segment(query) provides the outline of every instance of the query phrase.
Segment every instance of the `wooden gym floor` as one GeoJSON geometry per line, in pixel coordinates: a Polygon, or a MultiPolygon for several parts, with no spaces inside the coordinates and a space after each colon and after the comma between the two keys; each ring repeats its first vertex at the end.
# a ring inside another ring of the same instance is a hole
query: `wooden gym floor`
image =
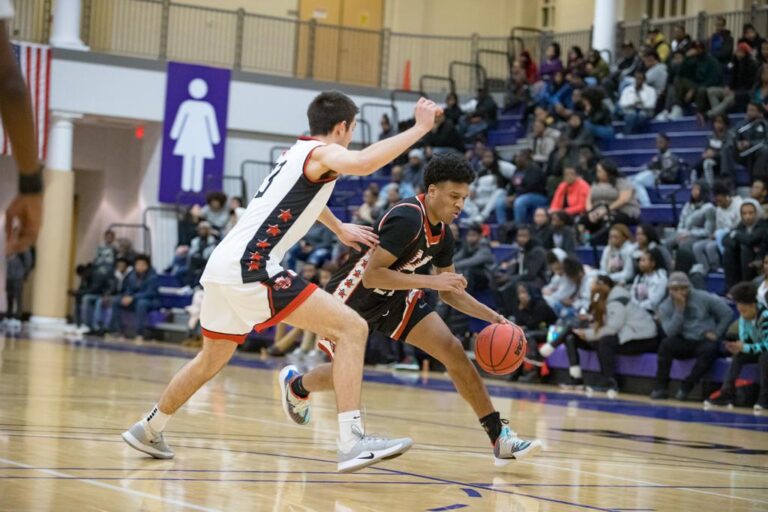
{"type": "Polygon", "coordinates": [[[488,442],[472,413],[443,376],[367,371],[364,395],[368,430],[414,437],[415,447],[403,457],[351,475],[335,473],[335,414],[331,395],[313,397],[313,419],[309,427],[298,427],[283,418],[275,376],[282,362],[241,355],[171,420],[166,438],[177,453],[173,461],[152,460],[126,446],[118,435],[154,403],[166,382],[193,352],[165,345],[0,338],[0,511],[114,511],[229,510],[266,511],[516,511],[768,511],[768,418],[752,416],[751,410],[703,411],[699,405],[653,404],[643,398],[623,396],[616,400],[560,393],[553,388],[491,384],[496,406],[522,436],[542,438],[548,447],[539,456],[498,469],[493,466],[488,442]]]}

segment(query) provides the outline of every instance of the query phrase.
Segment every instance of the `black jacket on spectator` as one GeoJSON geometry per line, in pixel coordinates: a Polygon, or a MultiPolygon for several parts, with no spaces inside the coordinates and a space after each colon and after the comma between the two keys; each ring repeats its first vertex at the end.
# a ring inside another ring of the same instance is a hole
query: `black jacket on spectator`
{"type": "Polygon", "coordinates": [[[572,147],[577,148],[587,145],[594,146],[594,137],[592,133],[588,130],[586,126],[583,125],[579,128],[574,130],[574,129],[569,127],[568,136],[571,141],[572,147]]]}
{"type": "Polygon", "coordinates": [[[458,125],[459,121],[463,114],[463,112],[458,105],[454,105],[446,108],[444,110],[445,117],[452,122],[454,126],[458,125]]]}
{"type": "Polygon", "coordinates": [[[594,125],[610,126],[612,123],[612,117],[610,111],[602,104],[592,110],[586,120],[590,121],[594,125]]]}
{"type": "Polygon", "coordinates": [[[517,307],[513,313],[515,319],[515,323],[527,331],[545,331],[549,325],[553,325],[557,322],[558,317],[543,298],[532,296],[526,308],[517,307]]]}
{"type": "Polygon", "coordinates": [[[546,176],[542,169],[535,163],[529,162],[525,168],[518,168],[511,180],[510,187],[512,192],[518,196],[527,193],[537,193],[547,196],[546,185],[546,176]]]}
{"type": "Polygon", "coordinates": [[[497,119],[497,114],[498,106],[493,98],[490,94],[486,94],[478,98],[478,102],[475,108],[474,115],[480,116],[489,123],[492,128],[495,124],[497,119]]]}
{"type": "Polygon", "coordinates": [[[728,86],[734,91],[749,91],[754,87],[757,77],[758,65],[755,59],[750,56],[740,59],[734,56],[732,61],[733,65],[731,72],[731,78],[728,86]]]}
{"type": "Polygon", "coordinates": [[[708,46],[710,54],[724,66],[729,63],[734,52],[734,40],[730,30],[725,29],[721,32],[714,33],[709,39],[708,46]]]}
{"type": "Polygon", "coordinates": [[[571,226],[564,226],[558,230],[552,227],[549,228],[543,241],[543,247],[547,250],[551,250],[555,248],[561,249],[569,254],[575,254],[577,246],[575,231],[571,226]]]}
{"type": "Polygon", "coordinates": [[[424,146],[435,147],[446,147],[453,148],[463,153],[466,150],[461,136],[456,129],[454,123],[449,119],[445,119],[436,129],[426,134],[423,140],[424,146]]]}
{"type": "Polygon", "coordinates": [[[722,77],[721,67],[715,58],[707,54],[702,54],[694,58],[686,58],[681,65],[679,73],[680,78],[686,78],[694,82],[697,86],[712,87],[720,85],[722,77]]]}

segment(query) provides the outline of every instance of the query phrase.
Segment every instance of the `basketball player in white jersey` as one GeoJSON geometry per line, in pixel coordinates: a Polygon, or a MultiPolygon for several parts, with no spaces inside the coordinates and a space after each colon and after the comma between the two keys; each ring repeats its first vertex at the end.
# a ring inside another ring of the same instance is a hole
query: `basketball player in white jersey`
{"type": "Polygon", "coordinates": [[[279,160],[250,203],[244,215],[211,255],[201,279],[205,292],[200,320],[204,337],[202,351],[178,372],[150,412],[123,435],[123,439],[134,448],[157,458],[172,458],[174,454],[164,441],[162,434],[168,420],[198,389],[221,370],[252,329],[260,331],[281,322],[327,337],[336,343],[332,375],[337,404],[339,428],[337,469],[341,472],[355,471],[385,459],[397,457],[409,449],[412,443],[410,439],[389,439],[365,435],[360,410],[361,385],[365,344],[369,333],[367,323],[349,307],[280,265],[284,256],[319,219],[344,243],[358,249],[360,243],[371,245],[376,241],[372,232],[351,224],[342,224],[326,206],[338,175],[370,175],[402,153],[429,132],[440,109],[431,101],[421,98],[414,111],[415,125],[405,132],[376,143],[361,151],[348,151],[355,126],[356,106],[347,96],[337,92],[323,92],[307,108],[311,137],[301,137],[279,160]]]}
{"type": "MultiPolygon", "coordinates": [[[[10,141],[13,155],[19,171],[19,192],[7,209],[4,218],[0,209],[0,224],[5,226],[4,236],[0,236],[0,286],[5,287],[5,269],[6,255],[27,250],[36,241],[40,227],[42,212],[42,167],[38,159],[37,140],[35,136],[32,106],[28,90],[10,44],[8,22],[13,18],[14,10],[10,0],[0,0],[0,82],[0,108],[4,130],[10,141]],[[10,242],[10,236],[15,221],[20,227],[19,237],[10,242]]],[[[6,311],[6,293],[0,293],[0,314],[6,311]]]]}

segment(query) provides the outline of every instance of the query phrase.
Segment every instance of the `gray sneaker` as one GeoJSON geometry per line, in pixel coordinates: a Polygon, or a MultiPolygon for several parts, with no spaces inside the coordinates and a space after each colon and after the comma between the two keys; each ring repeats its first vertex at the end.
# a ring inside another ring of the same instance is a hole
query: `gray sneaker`
{"type": "Polygon", "coordinates": [[[308,397],[303,399],[295,395],[291,388],[291,381],[301,375],[295,365],[288,365],[281,370],[278,376],[278,380],[281,390],[281,399],[284,412],[287,418],[299,425],[305,425],[309,423],[311,415],[309,406],[310,404],[308,397]]]}
{"type": "Polygon", "coordinates": [[[501,433],[494,446],[494,462],[497,467],[506,465],[513,460],[519,460],[534,454],[542,449],[542,443],[538,440],[527,441],[520,438],[509,427],[504,426],[501,433]]]}
{"type": "Polygon", "coordinates": [[[357,471],[383,460],[387,460],[395,458],[403,454],[411,448],[413,442],[411,438],[389,439],[374,435],[366,435],[360,432],[355,432],[359,436],[359,440],[350,451],[345,453],[339,450],[337,451],[338,457],[337,471],[341,473],[348,473],[357,471]]]}
{"type": "Polygon", "coordinates": [[[122,437],[125,442],[135,449],[158,459],[173,459],[174,453],[169,447],[164,440],[163,433],[155,434],[151,432],[145,420],[141,420],[135,424],[128,430],[122,433],[122,437]]]}

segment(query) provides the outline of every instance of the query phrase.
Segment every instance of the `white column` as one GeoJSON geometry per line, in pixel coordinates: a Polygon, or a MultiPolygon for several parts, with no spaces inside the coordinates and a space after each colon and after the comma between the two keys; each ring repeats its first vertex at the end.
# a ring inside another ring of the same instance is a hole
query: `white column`
{"type": "Polygon", "coordinates": [[[55,4],[53,10],[53,19],[52,32],[50,38],[50,44],[55,47],[79,50],[87,50],[88,48],[80,38],[81,0],[55,0],[55,4]]]}
{"type": "MultiPolygon", "coordinates": [[[[595,0],[595,7],[593,25],[592,48],[599,51],[606,50],[610,51],[611,58],[615,61],[616,57],[615,52],[615,34],[617,19],[616,15],[617,11],[616,0],[595,0]]],[[[605,55],[602,57],[607,60],[609,56],[605,55]]]]}
{"type": "Polygon", "coordinates": [[[50,112],[51,124],[49,135],[49,141],[46,167],[51,170],[62,171],[72,171],[73,161],[74,120],[81,118],[83,115],[61,112],[50,112]]]}

